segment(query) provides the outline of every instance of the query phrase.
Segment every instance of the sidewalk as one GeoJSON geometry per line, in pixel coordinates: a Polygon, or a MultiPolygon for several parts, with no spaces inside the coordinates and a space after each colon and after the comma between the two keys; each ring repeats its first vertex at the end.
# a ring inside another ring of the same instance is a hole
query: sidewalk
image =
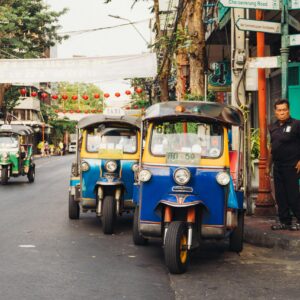
{"type": "Polygon", "coordinates": [[[275,231],[270,229],[271,225],[275,223],[275,217],[264,217],[250,216],[246,216],[245,219],[244,238],[245,242],[258,246],[270,248],[276,248],[289,250],[296,251],[300,251],[300,231],[281,230],[275,231]]]}

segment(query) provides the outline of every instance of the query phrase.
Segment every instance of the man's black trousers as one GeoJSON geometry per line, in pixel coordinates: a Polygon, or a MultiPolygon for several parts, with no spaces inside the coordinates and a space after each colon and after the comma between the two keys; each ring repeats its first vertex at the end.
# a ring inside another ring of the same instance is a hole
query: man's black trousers
{"type": "Polygon", "coordinates": [[[297,219],[298,224],[300,221],[300,203],[299,180],[299,175],[294,167],[279,167],[274,164],[273,173],[274,177],[275,193],[276,200],[278,207],[278,212],[279,218],[281,222],[287,224],[291,224],[292,219],[291,210],[297,219]]]}

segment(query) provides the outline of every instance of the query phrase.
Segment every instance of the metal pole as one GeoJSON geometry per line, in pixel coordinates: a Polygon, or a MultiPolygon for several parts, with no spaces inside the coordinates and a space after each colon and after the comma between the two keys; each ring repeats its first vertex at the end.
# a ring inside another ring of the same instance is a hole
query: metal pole
{"type": "MultiPolygon", "coordinates": [[[[270,185],[269,179],[266,175],[267,157],[267,131],[266,108],[266,80],[265,69],[261,68],[258,71],[258,92],[259,116],[260,138],[260,147],[259,170],[259,180],[258,197],[257,195],[255,214],[258,215],[270,215],[275,213],[275,206],[271,196],[270,185]]],[[[262,32],[257,32],[257,57],[261,57],[265,56],[265,34],[262,32]]],[[[264,14],[262,10],[256,10],[256,20],[263,20],[264,14]]]]}
{"type": "Polygon", "coordinates": [[[288,0],[283,0],[282,4],[281,19],[282,30],[281,43],[281,47],[280,51],[281,55],[281,71],[282,75],[281,86],[281,97],[287,99],[288,95],[287,89],[288,85],[288,60],[289,56],[288,37],[288,8],[287,10],[288,4],[288,0]]]}

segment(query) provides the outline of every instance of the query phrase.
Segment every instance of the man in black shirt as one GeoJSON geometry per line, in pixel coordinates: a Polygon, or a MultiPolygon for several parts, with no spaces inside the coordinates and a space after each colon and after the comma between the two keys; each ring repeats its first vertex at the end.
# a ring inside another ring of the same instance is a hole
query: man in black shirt
{"type": "Polygon", "coordinates": [[[267,169],[267,174],[269,172],[272,161],[273,161],[273,170],[276,200],[278,207],[278,213],[280,222],[272,226],[273,230],[287,229],[296,230],[300,230],[300,194],[299,189],[300,167],[300,121],[290,117],[289,106],[289,102],[285,99],[279,99],[274,103],[275,115],[277,119],[273,124],[269,126],[269,130],[271,138],[271,152],[269,156],[269,166],[267,169]],[[291,211],[297,219],[296,223],[292,225],[292,218],[291,211]]]}

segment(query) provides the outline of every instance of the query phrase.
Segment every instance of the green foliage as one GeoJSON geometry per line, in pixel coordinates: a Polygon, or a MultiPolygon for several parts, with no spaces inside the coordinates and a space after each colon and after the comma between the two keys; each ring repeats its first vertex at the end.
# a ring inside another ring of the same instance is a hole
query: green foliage
{"type": "Polygon", "coordinates": [[[24,58],[32,58],[44,56],[46,50],[55,45],[55,43],[60,42],[68,37],[58,35],[57,32],[60,27],[58,24],[59,17],[65,13],[66,9],[59,12],[51,11],[48,5],[47,6],[43,0],[2,0],[0,8],[0,42],[1,46],[0,53],[0,58],[9,58],[13,57],[24,58]]]}
{"type": "Polygon", "coordinates": [[[132,88],[138,88],[136,87],[142,88],[142,93],[133,93],[131,97],[132,99],[131,107],[133,108],[137,106],[139,108],[146,108],[151,105],[149,97],[150,94],[151,96],[152,91],[153,79],[151,78],[134,78],[130,80],[132,88]]]}
{"type": "Polygon", "coordinates": [[[251,140],[250,138],[251,144],[250,148],[251,150],[251,160],[259,159],[260,155],[260,133],[259,128],[251,128],[251,140]]]}
{"type": "Polygon", "coordinates": [[[20,99],[20,97],[19,88],[15,86],[10,86],[10,87],[6,92],[4,96],[4,110],[8,112],[12,112],[13,108],[17,105],[20,99]]]}
{"type": "MultiPolygon", "coordinates": [[[[204,101],[204,96],[199,96],[191,94],[186,94],[185,96],[185,100],[188,101],[204,101]]],[[[216,100],[216,96],[215,92],[211,91],[209,91],[207,95],[207,101],[210,102],[215,102],[216,100]]]]}
{"type": "Polygon", "coordinates": [[[66,119],[62,119],[50,120],[49,124],[52,126],[51,140],[54,145],[58,145],[60,141],[62,141],[63,140],[64,132],[68,131],[70,133],[75,133],[76,129],[76,121],[70,121],[69,119],[65,118],[66,119]]]}

